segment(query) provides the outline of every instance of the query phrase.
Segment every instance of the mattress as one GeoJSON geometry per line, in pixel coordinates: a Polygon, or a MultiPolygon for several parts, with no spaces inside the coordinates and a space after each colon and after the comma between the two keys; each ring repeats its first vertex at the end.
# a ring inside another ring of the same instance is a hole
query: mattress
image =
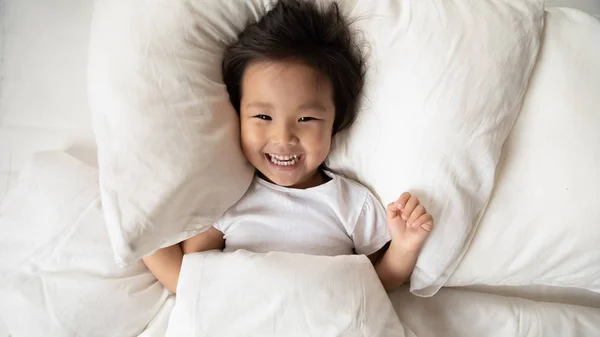
{"type": "MultiPolygon", "coordinates": [[[[92,15],[94,0],[0,0],[0,204],[6,192],[14,183],[25,160],[33,153],[44,150],[64,149],[85,162],[95,165],[95,145],[87,99],[86,70],[90,20],[92,15]]],[[[534,286],[522,287],[472,287],[468,290],[444,289],[441,296],[436,296],[434,300],[417,298],[404,291],[392,297],[399,312],[412,322],[415,316],[411,316],[402,308],[410,305],[416,308],[414,312],[424,316],[431,316],[431,305],[446,307],[457,295],[505,303],[520,302],[520,298],[543,302],[566,303],[600,309],[600,294],[577,289],[534,286]]],[[[147,337],[162,336],[175,299],[171,297],[142,336],[147,337]]],[[[565,1],[547,1],[550,6],[577,6],[596,14],[600,14],[600,1],[595,0],[565,1]]],[[[8,336],[0,317],[0,337],[8,336]]],[[[586,317],[595,317],[593,312],[586,317]]],[[[414,329],[423,329],[422,324],[414,329]]]]}

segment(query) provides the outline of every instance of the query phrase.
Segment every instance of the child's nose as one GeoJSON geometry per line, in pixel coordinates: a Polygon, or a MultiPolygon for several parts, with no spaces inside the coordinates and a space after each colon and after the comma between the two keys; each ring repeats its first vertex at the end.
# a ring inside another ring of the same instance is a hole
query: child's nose
{"type": "Polygon", "coordinates": [[[298,140],[295,133],[293,129],[288,126],[280,126],[278,127],[277,127],[273,135],[273,139],[276,143],[281,144],[287,145],[288,144],[296,144],[298,140]]]}

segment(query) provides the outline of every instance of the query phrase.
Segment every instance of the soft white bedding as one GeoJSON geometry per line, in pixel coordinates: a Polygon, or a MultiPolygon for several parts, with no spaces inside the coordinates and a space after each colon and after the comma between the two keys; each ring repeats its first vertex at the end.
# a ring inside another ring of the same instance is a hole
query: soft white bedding
{"type": "Polygon", "coordinates": [[[600,309],[600,293],[593,292],[588,290],[576,288],[560,287],[540,285],[516,286],[497,286],[476,285],[462,288],[464,289],[481,293],[486,293],[509,297],[516,297],[534,301],[560,303],[565,304],[569,304],[600,309]]]}
{"type": "Polygon", "coordinates": [[[239,250],[232,253],[208,252],[185,255],[177,288],[177,301],[168,325],[166,337],[255,336],[273,337],[346,336],[395,337],[414,336],[400,322],[370,261],[364,255],[322,256],[274,252],[260,254],[239,250]]]}
{"type": "Polygon", "coordinates": [[[546,302],[538,302],[524,299],[487,294],[453,288],[444,288],[433,297],[429,298],[419,298],[412,295],[407,291],[398,291],[391,296],[395,308],[402,322],[412,330],[419,337],[439,336],[452,337],[477,337],[481,336],[494,337],[564,337],[597,336],[600,331],[600,309],[546,302]]]}
{"type": "Polygon", "coordinates": [[[576,8],[588,13],[595,15],[600,15],[600,0],[546,0],[546,8],[555,7],[561,7],[576,8]]]}
{"type": "Polygon", "coordinates": [[[94,143],[87,100],[86,78],[87,52],[89,41],[89,28],[94,0],[53,0],[49,1],[27,0],[0,0],[0,203],[6,191],[14,182],[24,162],[34,153],[41,150],[73,148],[74,152],[87,161],[94,162],[95,152],[86,150],[94,147],[94,143]]]}
{"type": "Polygon", "coordinates": [[[402,191],[409,191],[420,199],[435,219],[436,227],[422,249],[411,278],[411,291],[422,296],[431,296],[441,287],[460,262],[476,228],[494,185],[494,174],[502,146],[517,117],[537,55],[543,23],[543,1],[460,1],[381,0],[375,1],[359,1],[352,16],[358,18],[357,26],[369,43],[364,101],[354,126],[336,136],[327,163],[328,167],[368,186],[384,205],[395,200],[402,191]]]}
{"type": "Polygon", "coordinates": [[[144,332],[136,337],[164,337],[166,333],[170,315],[175,305],[175,295],[170,295],[166,300],[164,304],[160,310],[147,326],[144,332]]]}
{"type": "MultiPolygon", "coordinates": [[[[447,314],[443,312],[445,308],[450,308],[449,312],[459,313],[448,318],[457,321],[452,324],[456,336],[462,337],[456,329],[460,328],[460,324],[464,323],[470,326],[469,320],[464,321],[466,315],[468,319],[470,314],[483,319],[490,319],[483,316],[490,313],[483,307],[488,305],[502,313],[502,317],[515,322],[515,316],[509,317],[507,308],[529,308],[522,310],[531,312],[546,308],[553,308],[555,314],[562,307],[565,313],[570,311],[574,313],[584,311],[588,323],[594,323],[589,326],[600,329],[600,312],[586,310],[581,307],[593,308],[600,310],[600,294],[586,290],[573,288],[563,288],[539,285],[517,287],[481,286],[472,286],[467,289],[451,288],[443,288],[437,297],[429,298],[420,298],[410,294],[408,287],[404,287],[392,294],[391,299],[395,309],[408,327],[413,331],[421,333],[416,336],[432,336],[448,325],[438,321],[447,314]],[[429,317],[436,320],[433,328],[429,328],[418,320],[419,317],[429,317]],[[470,300],[481,301],[481,306],[470,306],[464,309],[470,300]],[[593,318],[597,320],[589,322],[589,318],[593,318]],[[539,302],[538,307],[534,302],[539,302]]],[[[175,304],[175,296],[171,295],[161,310],[148,326],[145,332],[137,337],[161,337],[165,335],[170,314],[175,304]]],[[[487,336],[488,330],[479,329],[463,336],[483,336],[487,336]]],[[[572,324],[572,322],[566,322],[562,316],[564,324],[572,324]]],[[[585,336],[582,331],[581,336],[585,336]]]]}
{"type": "MultiPolygon", "coordinates": [[[[471,290],[452,288],[443,288],[436,296],[429,298],[421,298],[410,294],[408,287],[404,287],[390,295],[393,306],[404,325],[419,337],[439,336],[452,337],[478,337],[483,336],[496,337],[564,337],[597,336],[600,329],[600,308],[591,308],[583,305],[599,305],[598,299],[590,301],[585,300],[585,294],[579,291],[539,286],[521,289],[480,289],[487,291],[510,293],[516,293],[527,296],[539,297],[542,293],[547,295],[550,300],[559,300],[569,293],[573,300],[577,298],[581,305],[572,305],[560,303],[537,301],[515,297],[497,295],[471,290]]],[[[164,336],[175,298],[169,299],[163,311],[140,337],[160,337],[164,336]]]]}
{"type": "Polygon", "coordinates": [[[115,263],[105,224],[105,219],[99,199],[98,170],[61,151],[48,151],[36,154],[24,167],[16,184],[7,195],[0,207],[0,300],[0,315],[14,336],[51,336],[58,337],[81,336],[91,337],[118,336],[130,336],[141,333],[150,320],[159,312],[168,295],[167,291],[153,276],[141,261],[126,268],[119,268],[115,263]]]}
{"type": "MultiPolygon", "coordinates": [[[[91,19],[94,0],[0,0],[0,205],[6,192],[16,181],[19,172],[27,159],[37,151],[53,149],[68,149],[80,159],[91,164],[95,163],[95,146],[87,100],[86,78],[87,52],[89,41],[89,23],[91,19]]],[[[0,337],[8,336],[8,330],[0,316],[0,337]]]]}
{"type": "Polygon", "coordinates": [[[598,199],[600,201],[600,153],[600,116],[599,112],[600,102],[600,20],[580,11],[569,9],[551,9],[546,12],[543,43],[521,112],[503,148],[492,196],[471,243],[461,263],[447,282],[445,286],[462,286],[480,284],[513,286],[535,284],[582,288],[600,293],[600,253],[598,246],[600,235],[598,199]]]}
{"type": "MultiPolygon", "coordinates": [[[[88,29],[94,0],[0,0],[0,204],[6,191],[14,182],[25,160],[33,153],[42,150],[71,148],[70,152],[88,163],[95,163],[94,143],[87,104],[85,73],[87,59],[88,29]]],[[[577,335],[582,336],[592,335],[599,330],[600,317],[597,310],[575,306],[540,303],[502,296],[496,296],[456,289],[443,289],[435,298],[423,299],[411,296],[405,288],[393,295],[393,302],[401,317],[419,336],[439,335],[452,336],[474,336],[489,335],[489,330],[460,330],[477,319],[498,322],[497,327],[517,328],[518,313],[523,314],[521,324],[522,332],[527,331],[528,324],[542,319],[580,328],[577,335]],[[426,327],[424,317],[430,318],[436,323],[426,327]],[[450,329],[451,333],[439,333],[444,328],[450,329]]],[[[579,290],[539,286],[496,288],[481,287],[477,290],[500,294],[526,297],[534,300],[577,304],[600,308],[600,296],[579,290]]],[[[164,336],[167,321],[175,300],[171,298],[141,336],[146,337],[164,336]]],[[[0,316],[0,337],[7,336],[0,316]]],[[[577,2],[564,2],[559,5],[575,6],[577,2]]],[[[539,326],[530,331],[543,335],[539,326]]],[[[592,6],[595,1],[580,2],[592,6]]],[[[560,336],[570,336],[568,331],[560,336]]],[[[557,1],[547,2],[554,5],[557,1]]]]}

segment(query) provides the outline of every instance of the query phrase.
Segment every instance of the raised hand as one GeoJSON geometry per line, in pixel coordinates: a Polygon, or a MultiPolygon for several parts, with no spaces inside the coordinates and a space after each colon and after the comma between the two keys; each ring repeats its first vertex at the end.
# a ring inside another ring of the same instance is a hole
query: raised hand
{"type": "Polygon", "coordinates": [[[417,197],[406,192],[401,195],[399,199],[391,203],[387,207],[387,220],[388,226],[392,240],[392,245],[406,252],[413,253],[419,252],[433,228],[433,221],[432,217],[427,211],[423,205],[421,205],[417,197]]]}

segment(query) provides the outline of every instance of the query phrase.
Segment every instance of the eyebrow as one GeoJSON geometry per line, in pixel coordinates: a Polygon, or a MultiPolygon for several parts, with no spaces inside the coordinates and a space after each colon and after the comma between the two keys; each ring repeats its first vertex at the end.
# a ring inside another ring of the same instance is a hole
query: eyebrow
{"type": "Polygon", "coordinates": [[[305,104],[304,104],[299,107],[299,110],[312,110],[320,112],[326,112],[327,110],[323,105],[318,102],[313,102],[305,104]]]}
{"type": "Polygon", "coordinates": [[[269,109],[273,107],[272,104],[265,102],[258,101],[254,101],[247,104],[246,103],[246,108],[269,108],[269,109]]]}
{"type": "MultiPolygon", "coordinates": [[[[304,104],[303,104],[298,107],[298,110],[302,111],[307,110],[312,110],[318,112],[326,112],[327,110],[323,105],[318,102],[312,102],[304,104]]],[[[253,108],[272,109],[273,105],[269,103],[260,101],[254,101],[247,104],[246,103],[246,108],[253,108]]]]}

